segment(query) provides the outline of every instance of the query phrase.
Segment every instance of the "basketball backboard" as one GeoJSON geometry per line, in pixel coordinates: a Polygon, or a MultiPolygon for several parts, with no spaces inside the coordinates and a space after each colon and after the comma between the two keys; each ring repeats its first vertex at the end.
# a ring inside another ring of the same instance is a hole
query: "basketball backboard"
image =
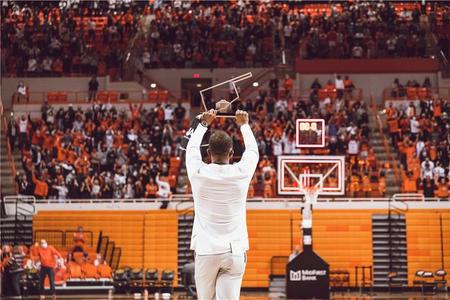
{"type": "Polygon", "coordinates": [[[321,156],[307,155],[289,156],[286,155],[282,156],[278,156],[278,195],[303,195],[305,187],[317,186],[320,191],[320,195],[343,195],[345,192],[345,156],[333,156],[327,155],[321,156]]]}
{"type": "Polygon", "coordinates": [[[325,146],[325,119],[296,119],[296,146],[300,148],[321,148],[325,146]]]}

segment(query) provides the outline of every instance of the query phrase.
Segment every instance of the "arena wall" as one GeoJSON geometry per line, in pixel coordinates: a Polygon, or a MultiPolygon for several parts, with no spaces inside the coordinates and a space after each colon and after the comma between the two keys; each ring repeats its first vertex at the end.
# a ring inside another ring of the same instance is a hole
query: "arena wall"
{"type": "MultiPolygon", "coordinates": [[[[91,77],[6,77],[2,79],[1,96],[5,107],[10,107],[12,96],[16,90],[19,81],[23,81],[30,91],[30,99],[42,102],[43,98],[42,93],[54,91],[65,91],[69,92],[68,97],[69,101],[74,101],[75,92],[79,94],[75,95],[82,100],[88,96],[88,83],[91,77]]],[[[138,100],[142,98],[142,91],[143,87],[138,83],[133,81],[126,81],[122,82],[118,81],[110,81],[109,75],[105,77],[97,77],[99,85],[98,90],[107,90],[125,92],[131,92],[130,99],[138,100]]]]}
{"type": "MultiPolygon", "coordinates": [[[[33,229],[73,230],[81,224],[85,230],[92,231],[96,240],[100,231],[109,236],[122,250],[121,266],[142,267],[147,268],[151,267],[177,269],[178,217],[179,212],[175,210],[119,211],[115,210],[93,211],[48,211],[40,210],[33,220],[33,229]]],[[[372,265],[372,214],[387,213],[387,209],[316,209],[313,218],[313,243],[315,251],[329,263],[332,270],[346,270],[350,272],[350,282],[354,285],[355,275],[354,266],[372,265]]],[[[270,261],[273,256],[288,256],[291,251],[291,227],[293,244],[301,243],[300,214],[298,209],[249,209],[247,214],[250,248],[248,255],[248,263],[243,283],[243,287],[256,287],[265,288],[269,286],[270,261]]],[[[439,219],[442,215],[443,225],[444,265],[450,265],[450,209],[410,209],[406,214],[407,232],[408,282],[411,287],[416,269],[421,269],[433,271],[441,267],[441,243],[439,219]]]]}

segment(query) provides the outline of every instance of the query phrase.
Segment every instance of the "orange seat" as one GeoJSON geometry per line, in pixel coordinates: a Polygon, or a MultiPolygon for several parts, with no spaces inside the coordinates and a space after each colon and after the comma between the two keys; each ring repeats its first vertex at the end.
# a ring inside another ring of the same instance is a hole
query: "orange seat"
{"type": "Polygon", "coordinates": [[[148,92],[148,101],[151,102],[156,102],[158,99],[158,91],[153,90],[148,92]]]}
{"type": "Polygon", "coordinates": [[[58,93],[56,92],[48,92],[47,94],[47,98],[48,102],[57,102],[58,100],[58,93]]]}
{"type": "Polygon", "coordinates": [[[97,100],[101,102],[107,102],[109,95],[107,91],[101,91],[97,93],[97,100]]]}
{"type": "Polygon", "coordinates": [[[73,262],[69,262],[67,265],[67,271],[69,278],[79,279],[83,277],[81,266],[77,263],[73,262]]]}
{"type": "Polygon", "coordinates": [[[98,278],[97,269],[92,263],[84,263],[81,268],[85,278],[98,278]]]}
{"type": "Polygon", "coordinates": [[[97,267],[97,273],[100,278],[112,278],[112,272],[111,267],[105,264],[102,264],[97,267]]]}
{"type": "Polygon", "coordinates": [[[68,96],[66,92],[59,92],[57,98],[59,103],[60,102],[67,102],[68,96]]]}
{"type": "Polygon", "coordinates": [[[118,92],[112,91],[114,92],[109,92],[108,95],[110,101],[113,102],[117,102],[118,98],[118,92]]]}
{"type": "Polygon", "coordinates": [[[158,94],[158,99],[161,101],[167,101],[169,97],[168,91],[166,90],[161,90],[163,91],[159,91],[158,94]]]}

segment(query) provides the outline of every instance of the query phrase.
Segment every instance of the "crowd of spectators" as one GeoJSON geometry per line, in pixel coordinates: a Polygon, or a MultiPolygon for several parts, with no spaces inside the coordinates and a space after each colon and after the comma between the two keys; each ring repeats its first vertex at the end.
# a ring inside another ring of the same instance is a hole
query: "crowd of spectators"
{"type": "Polygon", "coordinates": [[[418,93],[416,93],[417,89],[424,89],[423,97],[427,97],[431,96],[432,92],[432,85],[429,77],[426,77],[423,82],[422,85],[418,82],[415,80],[409,80],[403,85],[397,77],[392,84],[391,93],[390,97],[397,98],[405,98],[403,97],[411,98],[411,93],[408,93],[408,89],[413,89],[413,90],[416,95],[414,96],[419,97],[418,93]]]}
{"type": "Polygon", "coordinates": [[[2,7],[1,41],[2,45],[2,69],[15,76],[59,76],[63,74],[76,73],[106,75],[110,69],[116,70],[120,69],[122,58],[130,39],[137,31],[137,22],[142,12],[141,6],[131,5],[128,0],[122,5],[108,5],[108,2],[100,1],[95,6],[93,1],[70,1],[66,2],[48,1],[38,3],[30,1],[4,1],[2,7]],[[97,20],[104,20],[102,24],[97,24],[97,20]]]}
{"type": "MultiPolygon", "coordinates": [[[[141,1],[79,1],[30,3],[9,1],[2,6],[2,68],[10,74],[18,76],[47,76],[76,73],[105,75],[111,70],[119,71],[128,53],[135,53],[143,67],[237,67],[268,66],[281,61],[283,49],[287,60],[290,64],[299,55],[304,59],[320,58],[426,57],[427,45],[426,31],[437,27],[436,12],[432,9],[428,11],[419,5],[398,12],[397,3],[354,1],[326,5],[257,1],[231,1],[221,2],[193,1],[155,2],[151,4],[141,1]],[[134,47],[135,52],[128,52],[126,47],[134,47]]],[[[448,34],[439,34],[438,41],[444,52],[448,53],[448,34]]],[[[448,11],[443,11],[440,24],[448,24],[448,11]]]]}
{"type": "Polygon", "coordinates": [[[389,132],[393,148],[398,151],[402,168],[401,167],[402,185],[402,192],[414,193],[419,192],[423,193],[425,197],[437,197],[445,199],[449,197],[450,179],[450,174],[449,170],[450,164],[450,102],[436,97],[433,98],[423,99],[416,106],[412,100],[408,105],[400,105],[396,106],[391,102],[386,110],[387,122],[389,132]]]}
{"type": "Polygon", "coordinates": [[[317,14],[308,20],[308,31],[301,43],[301,57],[306,58],[369,58],[392,57],[425,57],[427,48],[426,31],[429,25],[428,15],[417,6],[413,9],[405,8],[400,13],[395,10],[395,3],[389,2],[363,2],[355,1],[335,5],[340,11],[332,10],[331,15],[323,14],[317,14]]]}
{"type": "Polygon", "coordinates": [[[142,105],[130,104],[130,111],[119,111],[110,103],[101,103],[94,102],[90,108],[85,111],[71,107],[56,109],[47,103],[43,105],[41,119],[23,115],[18,119],[11,119],[8,128],[8,133],[12,149],[18,147],[22,154],[25,173],[16,175],[20,194],[33,195],[38,198],[51,198],[63,201],[67,198],[75,199],[84,198],[146,198],[157,197],[170,198],[177,185],[177,177],[180,167],[180,155],[178,146],[184,133],[186,109],[181,105],[159,104],[150,109],[144,109],[142,105]]]}

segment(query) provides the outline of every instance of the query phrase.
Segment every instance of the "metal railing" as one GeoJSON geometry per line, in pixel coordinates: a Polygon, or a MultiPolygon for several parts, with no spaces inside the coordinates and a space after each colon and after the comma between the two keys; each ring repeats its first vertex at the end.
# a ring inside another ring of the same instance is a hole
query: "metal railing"
{"type": "MultiPolygon", "coordinates": [[[[40,230],[42,229],[33,231],[33,238],[34,242],[38,242],[39,240],[44,239],[50,244],[54,246],[59,248],[66,247],[70,246],[74,244],[73,235],[77,231],[68,230],[70,231],[56,230],[51,229],[47,230],[40,230]]],[[[93,247],[93,231],[83,231],[83,235],[85,240],[85,243],[91,247],[93,247]]]]}
{"type": "Polygon", "coordinates": [[[6,145],[8,160],[10,165],[12,177],[12,183],[15,188],[16,195],[18,192],[18,187],[15,180],[16,172],[15,160],[14,160],[11,147],[10,140],[8,134],[8,127],[6,119],[3,115],[2,117],[3,129],[5,133],[5,137],[6,137],[4,141],[2,141],[6,143],[6,145]]]}
{"type": "MultiPolygon", "coordinates": [[[[149,204],[149,203],[160,204],[168,199],[159,198],[153,199],[138,198],[140,199],[67,199],[63,200],[53,199],[34,199],[30,200],[34,205],[45,204],[126,204],[140,204],[144,203],[149,204]]],[[[386,197],[371,197],[367,198],[361,197],[319,197],[316,203],[387,203],[390,201],[396,202],[397,200],[386,197]]],[[[247,203],[293,203],[304,202],[303,197],[287,197],[271,198],[256,197],[247,199],[247,203]]],[[[174,195],[173,199],[170,200],[170,203],[174,203],[181,210],[185,210],[179,207],[184,203],[185,204],[193,203],[193,199],[191,194],[187,195],[174,195]]],[[[420,203],[439,202],[448,203],[448,199],[444,199],[436,197],[421,198],[402,199],[401,202],[422,202],[420,203]]],[[[5,204],[14,204],[16,198],[12,199],[9,197],[4,197],[5,204]]]]}

